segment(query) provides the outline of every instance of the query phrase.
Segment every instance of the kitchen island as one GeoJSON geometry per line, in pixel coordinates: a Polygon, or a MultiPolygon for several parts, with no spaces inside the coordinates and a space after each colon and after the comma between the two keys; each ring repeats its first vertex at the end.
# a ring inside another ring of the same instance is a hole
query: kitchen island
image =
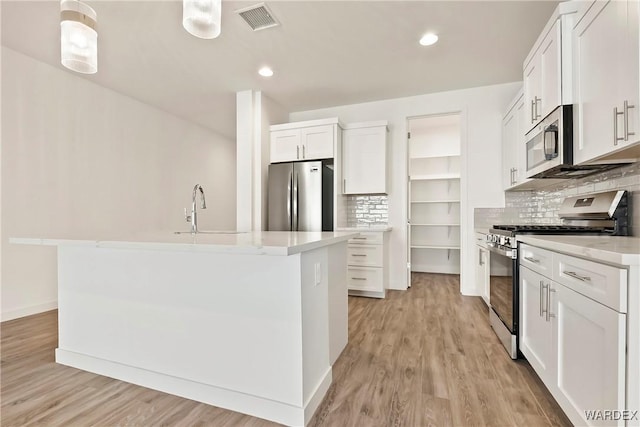
{"type": "Polygon", "coordinates": [[[11,243],[53,245],[58,247],[58,269],[59,341],[55,359],[59,363],[202,402],[289,425],[304,425],[308,423],[332,382],[332,365],[347,343],[347,240],[358,234],[346,232],[256,232],[235,234],[150,234],[115,240],[81,240],[12,238],[11,243]]]}

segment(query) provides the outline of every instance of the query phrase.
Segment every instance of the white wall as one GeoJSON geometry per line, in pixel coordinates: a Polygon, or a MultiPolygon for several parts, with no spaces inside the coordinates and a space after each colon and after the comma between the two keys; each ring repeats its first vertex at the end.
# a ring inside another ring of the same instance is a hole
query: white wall
{"type": "Polygon", "coordinates": [[[40,62],[2,46],[2,281],[1,297],[2,321],[57,307],[57,273],[55,248],[7,244],[10,237],[49,237],[103,239],[131,237],[134,232],[188,230],[189,225],[184,221],[183,208],[190,208],[192,187],[199,182],[206,192],[208,209],[199,214],[199,227],[207,229],[235,229],[235,143],[208,130],[95,84],[72,73],[40,62]]]}
{"type": "Polygon", "coordinates": [[[407,118],[449,112],[461,112],[462,140],[462,198],[467,200],[461,203],[461,265],[461,292],[468,295],[481,295],[475,285],[473,267],[473,208],[478,207],[497,207],[505,205],[502,187],[501,156],[501,121],[504,110],[522,84],[518,82],[506,84],[350,105],[294,113],[290,114],[290,121],[309,120],[337,116],[344,123],[378,120],[389,120],[391,182],[389,197],[389,223],[393,228],[390,240],[390,289],[405,289],[407,285],[406,263],[407,259],[406,235],[407,199],[407,118]]]}

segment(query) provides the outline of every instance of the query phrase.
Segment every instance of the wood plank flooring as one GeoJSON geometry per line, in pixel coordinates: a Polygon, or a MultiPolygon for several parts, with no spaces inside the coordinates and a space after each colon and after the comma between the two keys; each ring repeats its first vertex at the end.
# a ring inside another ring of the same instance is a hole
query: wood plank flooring
{"type": "MultiPolygon", "coordinates": [[[[316,426],[567,426],[571,425],[526,361],[511,361],[488,325],[487,307],[479,297],[464,297],[459,294],[458,276],[414,273],[412,289],[405,291],[390,291],[386,300],[349,297],[349,344],[333,368],[334,382],[310,424],[316,426]]],[[[277,424],[56,364],[53,351],[57,345],[57,312],[53,311],[1,324],[0,374],[1,391],[0,426],[272,426],[277,424]]]]}

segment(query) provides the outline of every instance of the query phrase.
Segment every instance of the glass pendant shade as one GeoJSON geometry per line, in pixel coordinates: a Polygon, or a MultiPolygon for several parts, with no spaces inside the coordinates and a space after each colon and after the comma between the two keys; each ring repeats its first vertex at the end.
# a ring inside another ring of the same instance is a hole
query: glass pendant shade
{"type": "Polygon", "coordinates": [[[83,3],[75,0],[62,0],[61,5],[61,64],[67,68],[80,73],[92,74],[97,72],[97,33],[95,29],[97,18],[95,11],[90,7],[83,3]]]}
{"type": "Polygon", "coordinates": [[[218,37],[221,31],[221,0],[183,0],[183,26],[189,33],[197,37],[205,39],[212,39],[218,37]]]}

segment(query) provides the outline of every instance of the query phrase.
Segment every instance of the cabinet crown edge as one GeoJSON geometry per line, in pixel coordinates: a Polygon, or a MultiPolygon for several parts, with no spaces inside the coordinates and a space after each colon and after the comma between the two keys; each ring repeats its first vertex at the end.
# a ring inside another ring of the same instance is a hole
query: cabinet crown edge
{"type": "Polygon", "coordinates": [[[332,118],[320,119],[313,120],[292,122],[272,125],[269,128],[270,131],[274,131],[294,129],[310,127],[336,124],[340,129],[344,128],[344,126],[337,117],[332,118]]]}
{"type": "Polygon", "coordinates": [[[345,130],[356,129],[361,128],[380,127],[384,126],[387,132],[389,131],[388,124],[388,120],[381,120],[379,121],[375,121],[361,122],[345,124],[345,125],[341,127],[345,130]]]}

